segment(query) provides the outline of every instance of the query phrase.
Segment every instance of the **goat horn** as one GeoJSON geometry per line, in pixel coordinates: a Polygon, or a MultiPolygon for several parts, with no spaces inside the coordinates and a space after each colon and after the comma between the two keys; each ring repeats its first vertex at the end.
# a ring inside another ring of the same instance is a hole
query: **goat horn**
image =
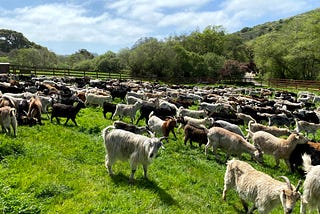
{"type": "Polygon", "coordinates": [[[163,137],[165,136],[159,138],[160,142],[161,141],[165,139],[167,139],[167,137],[163,137]]]}
{"type": "Polygon", "coordinates": [[[303,181],[299,180],[295,190],[297,193],[299,189],[302,183],[302,182],[303,181]]]}
{"type": "Polygon", "coordinates": [[[285,176],[280,176],[280,178],[283,178],[287,184],[288,188],[291,190],[293,190],[289,179],[285,176]]]}

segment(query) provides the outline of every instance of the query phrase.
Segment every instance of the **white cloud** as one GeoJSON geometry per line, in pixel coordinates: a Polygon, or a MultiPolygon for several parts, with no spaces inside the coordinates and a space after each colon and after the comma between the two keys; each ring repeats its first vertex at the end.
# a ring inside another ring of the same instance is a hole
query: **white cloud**
{"type": "MultiPolygon", "coordinates": [[[[320,6],[319,0],[284,0],[280,1],[276,0],[258,0],[254,1],[250,0],[178,0],[174,1],[170,0],[107,0],[109,1],[95,0],[80,1],[78,0],[70,0],[65,2],[32,6],[22,7],[11,10],[7,10],[2,6],[0,9],[0,25],[2,28],[14,30],[21,32],[30,40],[40,44],[56,44],[60,42],[64,44],[72,43],[73,45],[78,44],[80,50],[83,46],[90,47],[90,43],[95,49],[100,43],[108,52],[108,47],[121,49],[133,45],[140,37],[151,37],[164,38],[171,33],[179,34],[192,31],[198,29],[202,29],[210,25],[222,25],[229,33],[240,29],[246,26],[256,24],[261,24],[267,21],[271,21],[297,14],[316,7],[316,5],[320,6]],[[92,5],[99,5],[98,7],[92,8],[92,5]]],[[[56,47],[47,47],[54,51],[56,47]]]]}

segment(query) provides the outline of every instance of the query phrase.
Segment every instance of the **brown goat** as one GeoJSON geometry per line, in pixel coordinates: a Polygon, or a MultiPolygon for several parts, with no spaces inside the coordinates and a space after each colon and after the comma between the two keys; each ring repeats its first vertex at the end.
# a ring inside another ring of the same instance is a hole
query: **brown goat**
{"type": "Polygon", "coordinates": [[[184,137],[184,142],[185,146],[186,144],[189,139],[190,145],[191,147],[192,145],[192,141],[200,143],[199,144],[199,146],[200,148],[202,144],[206,144],[207,142],[207,136],[208,130],[204,128],[199,128],[190,124],[187,124],[184,128],[184,132],[185,136],[184,137]]]}
{"type": "Polygon", "coordinates": [[[32,120],[34,117],[37,120],[40,125],[42,124],[41,119],[41,115],[42,105],[40,100],[39,97],[31,97],[30,100],[29,104],[29,108],[27,116],[28,120],[32,120]]]}
{"type": "Polygon", "coordinates": [[[153,112],[151,112],[149,116],[148,125],[148,129],[153,132],[159,135],[161,135],[165,137],[168,137],[170,132],[172,132],[176,140],[176,138],[177,138],[175,133],[174,130],[177,124],[177,120],[176,119],[172,117],[168,117],[164,120],[161,119],[153,114],[153,112]]]}
{"type": "Polygon", "coordinates": [[[176,140],[176,137],[177,139],[175,132],[174,133],[174,128],[175,128],[177,124],[177,120],[175,118],[171,117],[167,119],[166,119],[162,125],[163,135],[164,137],[168,137],[170,132],[172,132],[176,140]]]}

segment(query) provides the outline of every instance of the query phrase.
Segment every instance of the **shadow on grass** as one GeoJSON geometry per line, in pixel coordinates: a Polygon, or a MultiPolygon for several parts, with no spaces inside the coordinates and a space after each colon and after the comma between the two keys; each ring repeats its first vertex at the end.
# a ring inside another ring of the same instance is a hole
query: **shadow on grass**
{"type": "Polygon", "coordinates": [[[132,182],[134,183],[129,183],[128,176],[121,173],[117,174],[116,174],[111,177],[115,184],[123,186],[133,185],[139,188],[144,189],[148,189],[157,194],[162,202],[168,205],[176,205],[178,204],[174,198],[163,189],[160,187],[159,187],[157,183],[151,180],[142,178],[140,179],[136,179],[132,182]]]}

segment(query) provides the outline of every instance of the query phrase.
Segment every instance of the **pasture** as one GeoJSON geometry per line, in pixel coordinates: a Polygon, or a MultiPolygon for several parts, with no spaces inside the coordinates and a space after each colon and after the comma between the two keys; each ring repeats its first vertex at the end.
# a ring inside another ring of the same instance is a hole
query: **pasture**
{"type": "MultiPolygon", "coordinates": [[[[204,145],[200,149],[195,142],[192,147],[183,144],[183,132],[177,133],[177,141],[170,133],[169,140],[164,145],[165,149],[160,151],[157,158],[151,164],[148,170],[149,180],[144,180],[142,166],[138,168],[133,185],[129,184],[130,167],[128,162],[117,162],[113,168],[115,176],[110,178],[104,165],[105,151],[101,134],[102,129],[113,123],[108,112],[106,120],[103,116],[101,108],[88,107],[79,111],[77,119],[78,128],[70,121],[67,126],[62,125],[65,120],[61,118],[61,126],[54,120],[52,124],[46,115],[42,115],[44,125],[26,126],[19,126],[17,137],[13,138],[4,134],[0,134],[0,212],[5,213],[244,213],[243,207],[235,191],[228,191],[226,201],[222,201],[223,182],[226,166],[224,161],[217,161],[211,152],[207,158],[204,152],[204,145]]],[[[266,173],[277,179],[282,175],[286,176],[296,185],[300,175],[290,173],[282,160],[279,168],[274,168],[275,162],[272,156],[264,156],[266,162],[264,166],[251,161],[250,156],[244,153],[243,159],[249,162],[253,167],[266,173]]],[[[284,213],[280,206],[272,213],[284,213]]],[[[299,213],[299,202],[293,213],[299,213]]],[[[225,159],[224,152],[219,152],[220,158],[225,159]]],[[[139,125],[145,125],[144,120],[139,122],[139,125]]],[[[129,118],[125,118],[125,122],[129,122],[129,118]]]]}

